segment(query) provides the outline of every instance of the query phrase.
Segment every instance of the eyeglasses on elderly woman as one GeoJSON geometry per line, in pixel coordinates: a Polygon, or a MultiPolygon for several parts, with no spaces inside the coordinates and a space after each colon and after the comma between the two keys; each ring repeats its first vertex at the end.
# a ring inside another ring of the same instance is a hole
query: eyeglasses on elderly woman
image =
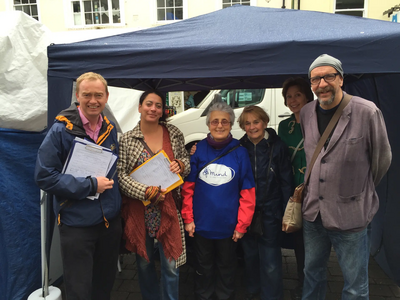
{"type": "Polygon", "coordinates": [[[210,120],[210,124],[213,126],[218,126],[219,124],[220,122],[222,126],[228,126],[232,123],[231,122],[225,119],[224,119],[220,121],[216,119],[215,119],[211,121],[210,120]]]}

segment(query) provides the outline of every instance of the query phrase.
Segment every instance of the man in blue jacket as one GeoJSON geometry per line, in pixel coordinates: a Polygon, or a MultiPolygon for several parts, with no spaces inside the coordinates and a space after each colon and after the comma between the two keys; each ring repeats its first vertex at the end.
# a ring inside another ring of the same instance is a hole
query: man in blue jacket
{"type": "MultiPolygon", "coordinates": [[[[76,94],[77,102],[59,113],[38,151],[35,173],[35,180],[39,187],[54,196],[54,207],[59,229],[66,295],[68,300],[109,300],[115,278],[121,233],[121,223],[120,216],[121,198],[116,177],[109,179],[105,177],[77,177],[61,172],[76,136],[110,149],[117,155],[118,145],[116,128],[102,113],[108,100],[109,95],[106,81],[101,75],[90,72],[82,75],[76,80],[76,94]],[[93,201],[87,198],[100,192],[99,198],[93,201]]],[[[114,174],[115,164],[108,174],[114,174]]]]}

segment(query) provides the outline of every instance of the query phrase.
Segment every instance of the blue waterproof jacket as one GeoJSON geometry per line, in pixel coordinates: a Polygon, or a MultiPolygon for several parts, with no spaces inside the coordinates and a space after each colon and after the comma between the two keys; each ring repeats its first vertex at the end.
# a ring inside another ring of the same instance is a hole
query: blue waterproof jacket
{"type": "MultiPolygon", "coordinates": [[[[83,138],[102,146],[109,148],[116,154],[118,153],[118,147],[117,132],[115,126],[103,115],[103,121],[98,140],[94,141],[86,134],[77,108],[80,103],[74,103],[67,109],[59,113],[53,125],[50,129],[38,151],[35,172],[35,181],[40,188],[50,194],[55,196],[53,201],[54,211],[59,222],[69,226],[80,227],[92,226],[104,222],[103,215],[109,221],[120,214],[121,200],[117,176],[113,177],[114,183],[113,188],[107,190],[100,194],[99,199],[95,200],[86,199],[86,197],[95,195],[97,190],[97,182],[96,178],[86,177],[76,177],[62,173],[62,169],[73,144],[73,140],[77,137],[83,138]]],[[[113,175],[116,168],[116,163],[108,173],[113,175]]]]}
{"type": "Polygon", "coordinates": [[[264,234],[271,243],[273,245],[279,244],[279,238],[281,235],[281,225],[282,219],[286,205],[293,191],[293,174],[287,146],[271,127],[266,129],[269,135],[268,139],[263,139],[256,145],[251,142],[245,134],[239,141],[248,151],[252,167],[256,188],[256,210],[261,209],[263,213],[264,234]],[[268,175],[268,167],[271,158],[271,163],[268,175]]]}

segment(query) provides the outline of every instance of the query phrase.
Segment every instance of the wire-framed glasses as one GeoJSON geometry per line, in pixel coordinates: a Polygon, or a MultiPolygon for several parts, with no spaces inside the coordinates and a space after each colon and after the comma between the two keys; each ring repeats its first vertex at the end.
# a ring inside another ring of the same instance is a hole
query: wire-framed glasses
{"type": "Polygon", "coordinates": [[[229,126],[231,124],[230,121],[229,121],[225,119],[224,119],[220,121],[216,119],[215,119],[211,121],[210,120],[210,124],[214,126],[218,126],[219,123],[221,123],[221,125],[225,127],[225,126],[229,126]]]}

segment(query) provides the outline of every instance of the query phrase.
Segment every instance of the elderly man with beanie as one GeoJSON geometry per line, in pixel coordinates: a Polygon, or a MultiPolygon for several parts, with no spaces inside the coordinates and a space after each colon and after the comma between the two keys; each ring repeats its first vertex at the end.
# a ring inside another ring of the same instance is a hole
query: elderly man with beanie
{"type": "Polygon", "coordinates": [[[391,150],[382,113],[372,102],[362,98],[348,95],[342,90],[343,80],[343,69],[340,60],[324,53],[312,63],[309,69],[310,85],[318,100],[309,103],[302,108],[300,117],[307,163],[307,171],[310,171],[309,165],[319,140],[338,108],[340,116],[324,145],[315,160],[305,192],[303,207],[305,259],[303,299],[325,299],[327,280],[327,263],[332,245],[337,255],[344,279],[342,299],[369,299],[368,270],[370,235],[369,225],[378,209],[379,201],[375,188],[387,171],[391,162],[391,150]],[[338,107],[342,101],[347,104],[343,109],[338,107]]]}

